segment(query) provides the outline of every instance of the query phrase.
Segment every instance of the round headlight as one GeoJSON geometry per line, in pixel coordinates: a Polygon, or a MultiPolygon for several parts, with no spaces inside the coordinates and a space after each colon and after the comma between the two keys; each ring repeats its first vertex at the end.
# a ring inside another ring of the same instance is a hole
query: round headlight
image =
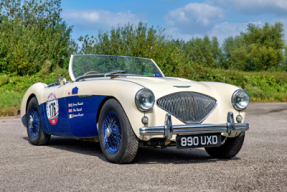
{"type": "Polygon", "coordinates": [[[248,107],[249,101],[249,97],[248,93],[244,90],[242,89],[238,89],[240,90],[237,90],[233,93],[232,97],[231,101],[232,100],[233,107],[237,110],[241,111],[242,110],[246,109],[247,105],[248,107]]]}
{"type": "Polygon", "coordinates": [[[140,111],[146,111],[150,110],[153,106],[155,102],[155,98],[153,92],[150,90],[145,88],[140,90],[139,90],[136,95],[135,97],[135,101],[136,105],[140,111]]]}

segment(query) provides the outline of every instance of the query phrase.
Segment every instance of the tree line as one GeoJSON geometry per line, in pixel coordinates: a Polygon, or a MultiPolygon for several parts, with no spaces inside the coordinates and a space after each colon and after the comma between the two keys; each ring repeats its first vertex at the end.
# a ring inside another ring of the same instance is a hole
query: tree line
{"type": "Polygon", "coordinates": [[[61,0],[2,0],[0,4],[0,74],[12,74],[21,75],[34,74],[41,70],[42,65],[48,60],[52,63],[50,68],[51,72],[57,66],[64,68],[68,67],[69,58],[71,54],[99,54],[122,55],[151,58],[156,61],[163,70],[166,75],[178,76],[185,75],[195,68],[194,66],[203,66],[209,68],[233,69],[243,71],[274,71],[287,70],[287,49],[284,40],[284,33],[283,24],[278,22],[273,25],[266,23],[263,28],[251,23],[247,25],[247,30],[234,37],[227,37],[221,45],[216,37],[193,38],[187,41],[178,39],[174,39],[166,34],[164,29],[160,27],[149,26],[145,23],[141,22],[137,24],[127,24],[121,27],[119,26],[108,31],[104,31],[100,30],[96,36],[87,35],[78,39],[80,46],[71,38],[72,28],[60,16],[61,10],[61,0]]]}

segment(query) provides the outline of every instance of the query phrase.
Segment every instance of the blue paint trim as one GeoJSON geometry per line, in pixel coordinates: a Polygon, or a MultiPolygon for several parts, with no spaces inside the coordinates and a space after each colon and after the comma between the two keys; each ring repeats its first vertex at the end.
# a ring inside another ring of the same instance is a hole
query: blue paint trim
{"type": "Polygon", "coordinates": [[[45,133],[52,135],[64,136],[80,138],[91,137],[98,136],[97,125],[97,115],[99,107],[101,103],[107,96],[98,95],[94,95],[90,97],[81,98],[77,95],[58,99],[59,109],[58,122],[53,126],[48,120],[46,110],[46,103],[40,104],[41,114],[42,126],[45,133]],[[72,107],[69,107],[69,104],[72,104],[72,107]],[[73,118],[72,118],[68,115],[73,115],[73,118]]]}
{"type": "Polygon", "coordinates": [[[42,121],[42,124],[44,132],[50,134],[50,135],[54,135],[56,133],[57,133],[56,135],[60,135],[65,134],[65,136],[71,136],[70,131],[70,127],[69,122],[67,116],[67,111],[66,98],[59,98],[58,101],[59,111],[57,123],[54,125],[51,124],[48,119],[46,109],[47,103],[45,103],[41,104],[41,119],[45,121],[42,121]]]}
{"type": "Polygon", "coordinates": [[[107,96],[96,95],[92,95],[94,96],[81,98],[79,96],[75,96],[67,97],[66,100],[67,105],[68,109],[67,111],[67,116],[70,126],[71,135],[72,135],[76,137],[91,137],[98,136],[97,125],[97,115],[99,107],[101,103],[107,96]],[[69,118],[69,115],[73,115],[73,118],[69,118]],[[72,107],[68,107],[69,104],[72,104],[72,107]],[[69,111],[68,110],[72,110],[72,112],[68,112],[69,111]]]}
{"type": "Polygon", "coordinates": [[[27,123],[26,114],[23,116],[22,116],[21,120],[23,125],[27,128],[27,123]]]}

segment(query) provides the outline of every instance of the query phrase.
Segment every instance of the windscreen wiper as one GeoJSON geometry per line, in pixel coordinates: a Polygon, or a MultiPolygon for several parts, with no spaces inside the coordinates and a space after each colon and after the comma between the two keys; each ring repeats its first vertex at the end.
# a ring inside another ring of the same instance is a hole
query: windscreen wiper
{"type": "Polygon", "coordinates": [[[119,73],[126,73],[126,71],[124,70],[120,70],[111,72],[105,74],[104,77],[106,77],[108,75],[119,73]]]}

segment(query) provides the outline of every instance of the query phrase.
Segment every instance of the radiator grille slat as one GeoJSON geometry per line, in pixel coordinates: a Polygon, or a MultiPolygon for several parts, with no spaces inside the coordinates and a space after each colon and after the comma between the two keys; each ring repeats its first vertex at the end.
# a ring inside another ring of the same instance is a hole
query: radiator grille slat
{"type": "Polygon", "coordinates": [[[209,96],[200,93],[192,92],[177,92],[179,93],[175,93],[168,95],[162,97],[157,100],[157,105],[161,108],[185,123],[201,123],[211,111],[215,108],[216,104],[216,100],[213,98],[209,96]]]}

